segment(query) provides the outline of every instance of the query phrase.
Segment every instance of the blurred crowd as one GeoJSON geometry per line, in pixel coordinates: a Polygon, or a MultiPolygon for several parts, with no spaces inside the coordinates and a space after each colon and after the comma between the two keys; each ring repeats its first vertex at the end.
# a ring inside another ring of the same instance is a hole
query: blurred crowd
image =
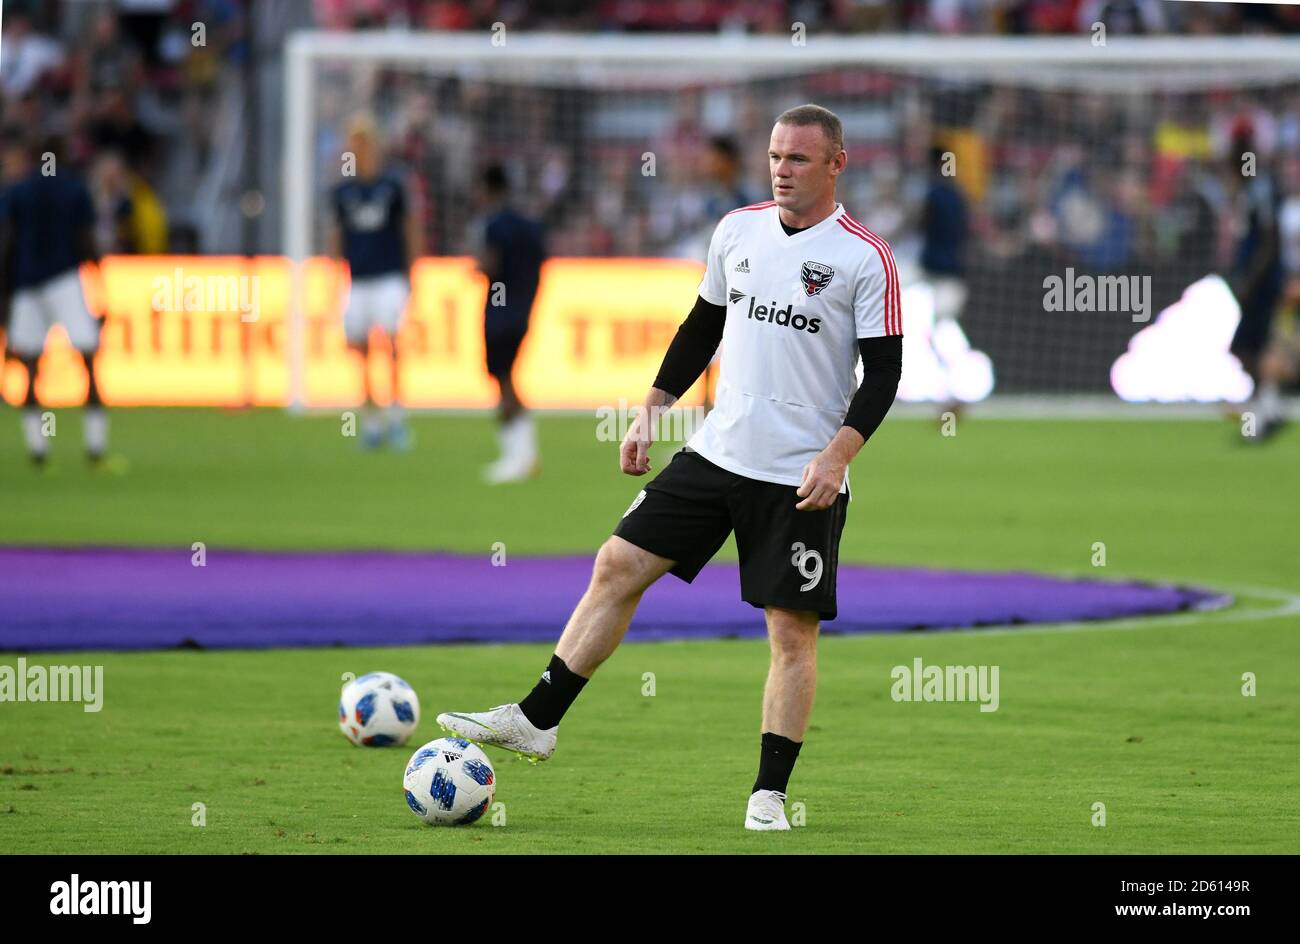
{"type": "Polygon", "coordinates": [[[914,32],[948,34],[1056,34],[1090,31],[1097,21],[1120,33],[1230,34],[1260,32],[1294,32],[1300,29],[1300,13],[1293,8],[1265,3],[1173,2],[1166,0],[652,0],[463,0],[314,0],[317,23],[332,29],[387,27],[441,30],[488,29],[495,23],[527,30],[629,31],[635,30],[722,31],[789,34],[793,22],[803,22],[809,31],[846,32],[914,32]]]}
{"type": "MultiPolygon", "coordinates": [[[[812,99],[844,115],[851,161],[842,192],[861,219],[904,246],[915,235],[930,145],[937,142],[955,153],[980,252],[1006,258],[1042,249],[1103,268],[1147,260],[1220,258],[1230,250],[1241,175],[1229,172],[1232,143],[1249,135],[1260,164],[1250,199],[1279,202],[1295,191],[1300,137],[1300,91],[1292,84],[1138,96],[987,85],[938,85],[896,73],[856,70],[715,88],[600,91],[442,78],[403,69],[324,69],[315,103],[318,193],[337,180],[341,125],[358,108],[373,109],[409,185],[431,253],[461,253],[477,174],[486,161],[503,162],[529,210],[547,222],[555,254],[701,255],[712,224],[725,209],[768,195],[763,146],[773,113],[812,99]]],[[[87,177],[96,198],[102,252],[239,251],[244,189],[252,178],[274,214],[279,199],[278,136],[284,125],[280,52],[290,27],[484,29],[498,22],[520,29],[785,31],[797,19],[812,32],[1037,33],[1085,32],[1098,20],[1114,33],[1239,33],[1295,31],[1300,8],[1266,4],[1156,2],[1152,0],[611,0],[603,2],[480,0],[283,0],[250,8],[246,0],[15,0],[6,3],[0,47],[0,134],[35,144],[58,135],[67,161],[87,177]],[[242,109],[246,64],[262,56],[260,164],[251,176],[242,161],[252,122],[242,109]],[[249,43],[250,9],[260,17],[259,44],[249,43]],[[232,214],[236,225],[217,231],[211,221],[232,214]]],[[[258,251],[278,250],[278,220],[261,230],[258,251]]]]}
{"type": "Polygon", "coordinates": [[[351,108],[375,107],[386,130],[392,156],[416,192],[413,204],[423,220],[426,243],[435,254],[456,254],[464,242],[464,225],[474,212],[473,174],[487,160],[506,166],[522,208],[545,221],[553,255],[666,255],[702,258],[714,223],[728,209],[770,197],[765,148],[774,112],[809,99],[835,110],[845,121],[849,165],[841,182],[841,198],[865,224],[892,241],[899,256],[915,256],[932,146],[953,154],[953,179],[970,205],[973,250],[983,259],[1003,260],[1043,254],[1095,270],[1140,270],[1171,266],[1195,276],[1230,267],[1245,213],[1264,205],[1278,218],[1287,199],[1300,199],[1300,84],[1296,82],[1137,95],[932,80],[882,71],[836,69],[785,78],[694,89],[546,90],[503,83],[437,79],[386,69],[340,70],[322,78],[317,125],[318,184],[322,193],[338,177],[339,127],[351,108]]]}
{"type": "Polygon", "coordinates": [[[29,145],[33,153],[55,152],[90,183],[100,217],[99,244],[104,253],[147,253],[198,249],[197,224],[190,211],[197,183],[222,148],[214,136],[211,108],[246,52],[242,42],[242,4],[237,0],[125,0],[67,3],[14,0],[5,4],[0,50],[0,135],[29,145]]]}

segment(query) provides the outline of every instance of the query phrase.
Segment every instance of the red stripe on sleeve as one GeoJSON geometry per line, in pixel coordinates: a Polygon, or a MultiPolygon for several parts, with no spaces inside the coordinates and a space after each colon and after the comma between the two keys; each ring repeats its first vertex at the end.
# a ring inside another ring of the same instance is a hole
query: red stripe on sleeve
{"type": "Polygon", "coordinates": [[[901,304],[897,271],[891,251],[884,240],[855,221],[845,212],[837,222],[848,232],[868,243],[875,248],[881,259],[886,279],[885,296],[885,335],[902,335],[901,304]]]}
{"type": "Polygon", "coordinates": [[[887,293],[892,292],[893,298],[892,313],[893,311],[892,324],[887,320],[886,333],[890,335],[902,333],[900,288],[896,264],[891,250],[886,241],[856,221],[847,211],[843,214],[851,226],[855,227],[875,245],[880,253],[887,275],[887,293]]]}

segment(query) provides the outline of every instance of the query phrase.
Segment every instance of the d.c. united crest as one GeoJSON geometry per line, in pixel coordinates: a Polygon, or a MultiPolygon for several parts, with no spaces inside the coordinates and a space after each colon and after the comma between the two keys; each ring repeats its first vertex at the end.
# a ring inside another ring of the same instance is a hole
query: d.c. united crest
{"type": "Polygon", "coordinates": [[[834,271],[832,267],[819,263],[806,261],[802,264],[801,277],[806,296],[816,296],[829,284],[833,277],[834,271]]]}

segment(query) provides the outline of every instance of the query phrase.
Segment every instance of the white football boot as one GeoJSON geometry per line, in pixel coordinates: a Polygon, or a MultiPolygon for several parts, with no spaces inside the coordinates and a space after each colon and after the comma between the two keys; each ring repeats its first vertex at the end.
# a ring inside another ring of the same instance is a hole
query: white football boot
{"type": "Polygon", "coordinates": [[[786,818],[784,809],[785,793],[769,790],[757,790],[749,799],[747,812],[744,825],[746,829],[758,831],[779,830],[790,830],[791,828],[786,818]]]}
{"type": "Polygon", "coordinates": [[[533,726],[516,703],[494,707],[487,712],[469,713],[445,712],[437,716],[437,723],[442,729],[472,742],[503,748],[535,763],[549,758],[554,752],[557,740],[558,725],[548,730],[541,730],[533,726]]]}
{"type": "Polygon", "coordinates": [[[494,485],[521,482],[537,475],[540,470],[536,428],[530,415],[525,412],[500,427],[498,432],[501,449],[501,457],[483,470],[483,478],[486,483],[494,485]]]}
{"type": "Polygon", "coordinates": [[[497,460],[483,469],[482,480],[488,485],[497,485],[523,482],[537,476],[540,471],[540,462],[535,458],[527,458],[510,457],[497,460]]]}

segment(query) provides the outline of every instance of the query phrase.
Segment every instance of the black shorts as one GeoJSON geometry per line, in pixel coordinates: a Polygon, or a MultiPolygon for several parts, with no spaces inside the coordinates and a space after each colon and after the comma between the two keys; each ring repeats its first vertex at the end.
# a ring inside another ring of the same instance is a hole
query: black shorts
{"type": "Polygon", "coordinates": [[[614,534],[656,555],[676,561],[670,573],[689,583],[722,546],[734,528],[739,556],[742,599],[756,607],[775,606],[795,610],[816,611],[824,621],[836,618],[836,579],[840,541],[850,497],[842,492],[831,507],[817,511],[798,511],[796,487],[751,479],[718,467],[695,452],[682,449],[640,493],[615,529],[614,534]]]}
{"type": "Polygon", "coordinates": [[[485,347],[487,372],[494,377],[501,379],[508,377],[516,360],[519,349],[526,334],[528,326],[526,322],[521,323],[485,326],[485,347]]]}

